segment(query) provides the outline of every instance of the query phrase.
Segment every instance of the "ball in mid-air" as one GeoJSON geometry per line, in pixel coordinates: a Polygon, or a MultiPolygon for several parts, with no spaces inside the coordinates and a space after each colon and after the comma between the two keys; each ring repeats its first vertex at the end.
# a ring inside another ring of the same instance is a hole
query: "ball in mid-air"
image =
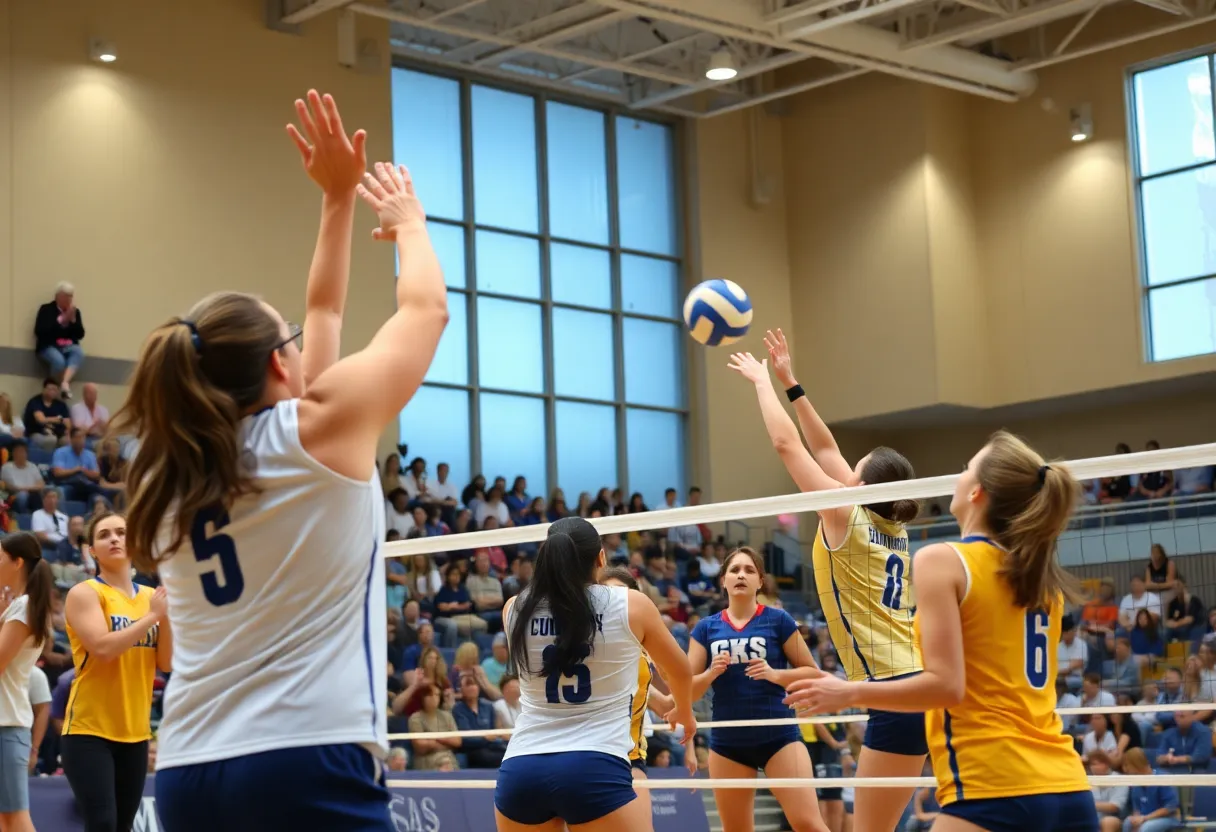
{"type": "Polygon", "coordinates": [[[700,283],[689,292],[683,307],[684,319],[692,339],[706,346],[730,345],[745,335],[751,323],[753,312],[751,302],[742,288],[731,280],[714,279],[700,283]]]}

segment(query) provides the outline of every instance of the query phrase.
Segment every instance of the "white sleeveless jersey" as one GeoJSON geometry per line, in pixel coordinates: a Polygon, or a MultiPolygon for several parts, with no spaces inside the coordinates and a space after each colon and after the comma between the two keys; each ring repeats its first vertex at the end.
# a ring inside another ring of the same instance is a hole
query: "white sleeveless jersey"
{"type": "Polygon", "coordinates": [[[158,739],[158,768],[162,769],[293,747],[349,743],[363,744],[381,758],[387,754],[385,663],[386,649],[386,591],[381,543],[385,536],[384,497],[376,474],[364,483],[336,474],[311,457],[299,443],[296,400],[288,400],[243,420],[243,447],[259,491],[239,499],[229,513],[201,512],[183,546],[159,567],[167,591],[174,644],[173,672],[165,694],[164,716],[158,739]]]}
{"type": "MultiPolygon", "coordinates": [[[[639,666],[642,648],[629,626],[628,592],[626,588],[594,585],[587,588],[600,622],[588,658],[565,675],[546,678],[540,674],[545,648],[553,644],[553,621],[542,603],[531,619],[526,642],[532,675],[521,679],[521,710],[504,758],[573,751],[596,751],[627,759],[635,744],[631,735],[632,702],[638,688],[639,666]]],[[[506,627],[508,633],[518,608],[512,608],[506,627]]]]}

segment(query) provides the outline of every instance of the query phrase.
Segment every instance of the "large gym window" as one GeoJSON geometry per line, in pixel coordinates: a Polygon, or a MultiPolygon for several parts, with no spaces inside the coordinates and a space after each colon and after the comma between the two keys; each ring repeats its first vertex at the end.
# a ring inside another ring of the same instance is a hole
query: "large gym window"
{"type": "Polygon", "coordinates": [[[670,124],[404,68],[392,72],[394,159],[410,168],[448,284],[451,319],[423,388],[400,416],[400,436],[412,455],[451,464],[451,481],[461,488],[473,475],[527,477],[529,494],[546,497],[560,486],[572,510],[580,494],[609,486],[642,493],[649,506],[661,505],[665,487],[685,488],[686,379],[679,310],[683,271],[675,128],[670,124]]]}
{"type": "Polygon", "coordinates": [[[1162,361],[1216,352],[1216,137],[1214,133],[1213,56],[1207,53],[1132,72],[1130,88],[1132,107],[1132,153],[1140,228],[1141,272],[1145,295],[1145,319],[1150,360],[1162,361]]]}

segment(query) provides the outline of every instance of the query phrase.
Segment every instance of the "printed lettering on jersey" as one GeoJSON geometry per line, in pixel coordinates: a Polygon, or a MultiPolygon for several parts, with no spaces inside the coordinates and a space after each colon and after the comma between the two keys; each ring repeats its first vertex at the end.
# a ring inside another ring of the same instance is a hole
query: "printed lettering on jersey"
{"type": "Polygon", "coordinates": [[[869,528],[869,538],[872,545],[878,546],[895,551],[908,552],[908,541],[906,537],[897,537],[883,533],[871,525],[869,528]]]}
{"type": "Polygon", "coordinates": [[[745,664],[753,660],[768,658],[767,641],[765,637],[753,637],[749,638],[734,638],[711,641],[710,652],[711,659],[722,653],[728,653],[731,657],[731,664],[745,664]]]}
{"type": "MultiPolygon", "coordinates": [[[[560,630],[558,623],[552,618],[544,616],[532,618],[530,625],[530,635],[534,637],[547,637],[556,638],[560,630]]],[[[604,632],[604,618],[603,614],[596,614],[596,629],[602,636],[604,632]]]]}
{"type": "MultiPolygon", "coordinates": [[[[152,626],[142,639],[138,643],[133,646],[137,647],[144,647],[155,648],[158,644],[159,624],[152,626]]],[[[112,632],[116,632],[128,628],[135,622],[126,616],[110,615],[110,628],[112,632]]]]}

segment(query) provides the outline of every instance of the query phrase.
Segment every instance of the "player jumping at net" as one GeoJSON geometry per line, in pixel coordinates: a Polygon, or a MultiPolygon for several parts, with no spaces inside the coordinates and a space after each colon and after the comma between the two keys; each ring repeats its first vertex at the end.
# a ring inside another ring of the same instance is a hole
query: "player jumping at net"
{"type": "Polygon", "coordinates": [[[642,655],[649,654],[660,668],[674,699],[671,725],[683,725],[689,755],[697,726],[692,713],[691,674],[687,660],[652,601],[638,591],[596,583],[606,558],[597,530],[583,518],[569,516],[550,525],[536,558],[534,575],[527,588],[504,606],[504,622],[511,660],[518,667],[521,686],[521,710],[499,771],[494,798],[498,832],[560,832],[568,826],[572,832],[641,832],[654,829],[649,801],[637,800],[628,756],[635,746],[630,721],[642,655]]]}
{"type": "Polygon", "coordinates": [[[306,292],[307,348],[300,348],[302,332],[258,297],[234,292],[214,293],[152,332],[140,351],[127,401],[115,420],[115,431],[135,434],[140,444],[129,472],[128,550],[140,570],[161,572],[175,633],[174,673],[166,692],[156,781],[157,805],[166,832],[262,832],[269,829],[394,830],[380,761],[387,753],[385,684],[386,608],[382,542],[385,537],[384,498],[374,462],[378,440],[420,386],[448,319],[444,279],[426,231],[425,217],[407,172],[377,163],[374,179],[365,173],[364,132],[348,138],[333,100],[313,92],[295,105],[302,128],[289,127],[310,176],[323,190],[321,229],[306,292]],[[378,213],[377,239],[395,242],[400,262],[396,311],[364,349],[338,361],[356,190],[378,213]]]}
{"type": "Polygon", "coordinates": [[[928,545],[916,554],[914,575],[919,601],[917,627],[925,670],[918,676],[881,685],[857,684],[826,676],[794,683],[787,702],[823,713],[856,706],[910,711],[924,709],[941,813],[933,827],[934,832],[1098,832],[1099,821],[1083,764],[1056,713],[1057,652],[1064,604],[1079,596],[1056,557],[1056,540],[1066,527],[1081,490],[1066,468],[1048,463],[1018,438],[1000,431],[970,461],[956,485],[950,508],[963,534],[961,541],[928,545]]]}
{"type": "MultiPolygon", "coordinates": [[[[628,755],[634,780],[648,780],[647,767],[648,742],[645,733],[646,713],[649,708],[659,714],[668,714],[674,707],[674,701],[671,696],[657,689],[655,675],[655,670],[648,655],[644,651],[639,661],[637,689],[631,701],[630,732],[633,748],[628,755]]],[[[602,585],[638,591],[640,586],[628,568],[619,566],[606,568],[600,572],[599,581],[602,585]]],[[[687,753],[685,758],[690,774],[696,775],[696,753],[687,753]]],[[[645,804],[648,812],[651,803],[648,789],[637,790],[639,801],[645,804]]]]}
{"type": "MultiPolygon", "coordinates": [[[[902,500],[868,505],[846,505],[819,512],[819,525],[812,551],[815,583],[832,641],[850,681],[885,682],[921,672],[921,662],[913,643],[913,619],[917,605],[908,582],[910,562],[905,524],[915,518],[919,507],[915,501],[902,500]]],[[[765,341],[775,371],[795,409],[809,453],[778,397],[766,365],[747,353],[733,354],[730,366],[754,384],[767,431],[789,474],[802,492],[826,491],[845,487],[913,479],[913,467],[903,455],[887,447],[877,447],[850,468],[834,438],[794,377],[788,346],[781,330],[767,332],[765,341]]],[[[856,774],[860,778],[920,776],[928,750],[922,715],[871,709],[856,774]]],[[[915,789],[856,788],[854,829],[858,832],[892,832],[915,789]]]]}
{"type": "MultiPolygon", "coordinates": [[[[763,579],[763,563],[759,555],[749,548],[738,548],[723,563],[721,585],[730,602],[726,610],[701,620],[693,630],[687,657],[694,675],[693,694],[698,699],[713,688],[713,721],[755,720],[761,723],[751,727],[713,729],[710,738],[709,770],[711,778],[755,778],[762,769],[769,778],[813,778],[814,769],[797,725],[765,726],[762,721],[792,717],[789,707],[783,703],[786,684],[796,680],[799,668],[814,670],[814,661],[794,619],[783,610],[761,606],[757,598],[763,579]]],[[[829,832],[819,809],[814,785],[801,788],[772,790],[794,832],[829,832]]],[[[714,789],[714,798],[725,832],[752,832],[754,828],[754,789],[714,789]]]]}

